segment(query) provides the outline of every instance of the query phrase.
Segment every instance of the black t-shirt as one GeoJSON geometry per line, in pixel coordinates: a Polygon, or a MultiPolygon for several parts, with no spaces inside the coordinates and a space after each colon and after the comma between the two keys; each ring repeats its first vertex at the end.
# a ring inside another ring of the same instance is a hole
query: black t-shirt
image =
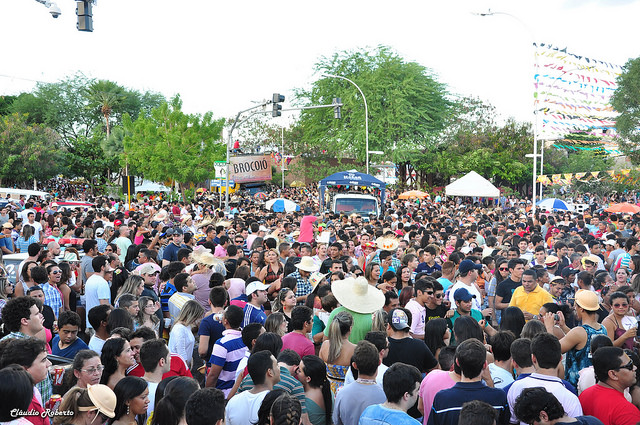
{"type": "Polygon", "coordinates": [[[502,303],[509,303],[511,299],[513,293],[517,287],[521,286],[521,282],[515,282],[509,277],[503,281],[498,284],[496,291],[496,295],[502,297],[502,303]]]}
{"type": "Polygon", "coordinates": [[[386,366],[390,366],[396,362],[400,362],[415,366],[423,373],[429,371],[437,366],[437,361],[425,343],[421,340],[410,338],[395,339],[390,337],[388,338],[389,346],[389,352],[387,356],[383,361],[386,366]]]}
{"type": "Polygon", "coordinates": [[[430,320],[438,318],[444,318],[448,310],[441,304],[442,305],[438,305],[433,309],[431,309],[425,305],[426,313],[425,319],[425,323],[429,321],[430,320]]]}

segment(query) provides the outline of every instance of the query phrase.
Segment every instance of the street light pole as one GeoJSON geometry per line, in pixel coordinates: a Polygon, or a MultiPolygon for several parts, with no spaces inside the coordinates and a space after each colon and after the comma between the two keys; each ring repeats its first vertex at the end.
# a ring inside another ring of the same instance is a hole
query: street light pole
{"type": "Polygon", "coordinates": [[[343,79],[347,81],[357,88],[363,99],[365,112],[365,138],[366,160],[366,174],[369,174],[369,142],[368,133],[369,135],[368,128],[368,108],[366,99],[362,91],[358,85],[354,82],[348,78],[341,76],[325,73],[323,73],[322,76],[333,78],[343,79]]]}
{"type": "MultiPolygon", "coordinates": [[[[536,89],[534,84],[534,95],[533,112],[534,116],[533,127],[534,134],[533,143],[533,176],[532,199],[532,207],[531,212],[535,215],[536,207],[536,198],[537,200],[536,191],[537,172],[538,140],[538,121],[536,89]]],[[[498,15],[505,15],[511,17],[521,24],[530,35],[532,42],[532,46],[535,42],[535,37],[533,32],[529,26],[524,23],[521,19],[514,15],[506,12],[494,12],[489,9],[487,12],[481,13],[474,13],[475,15],[483,17],[498,15]]],[[[534,80],[537,80],[537,75],[539,67],[538,64],[538,60],[535,48],[534,49],[534,80]]]]}

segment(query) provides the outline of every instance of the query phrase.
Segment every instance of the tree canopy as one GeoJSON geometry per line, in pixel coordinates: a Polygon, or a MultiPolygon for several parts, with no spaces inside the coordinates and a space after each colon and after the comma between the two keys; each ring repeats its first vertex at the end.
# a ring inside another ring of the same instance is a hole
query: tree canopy
{"type": "Polygon", "coordinates": [[[611,99],[611,103],[615,110],[620,114],[616,121],[616,127],[620,136],[619,145],[622,151],[636,164],[640,162],[640,58],[630,60],[625,64],[623,72],[617,79],[617,88],[611,99]]]}

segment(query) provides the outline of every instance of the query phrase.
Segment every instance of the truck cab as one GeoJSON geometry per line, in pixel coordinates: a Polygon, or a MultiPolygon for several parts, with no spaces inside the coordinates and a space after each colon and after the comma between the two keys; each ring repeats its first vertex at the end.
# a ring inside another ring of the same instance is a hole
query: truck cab
{"type": "Polygon", "coordinates": [[[354,213],[367,218],[371,213],[378,217],[380,214],[380,205],[378,199],[373,195],[357,193],[337,193],[330,196],[330,211],[341,214],[350,215],[354,213]]]}

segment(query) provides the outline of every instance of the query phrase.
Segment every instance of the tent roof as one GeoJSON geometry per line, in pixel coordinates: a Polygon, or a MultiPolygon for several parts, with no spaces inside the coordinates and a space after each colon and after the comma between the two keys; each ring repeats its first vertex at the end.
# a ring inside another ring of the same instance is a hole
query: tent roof
{"type": "Polygon", "coordinates": [[[142,184],[138,186],[135,187],[136,192],[168,192],[171,190],[170,189],[163,185],[159,183],[152,182],[148,180],[143,180],[142,184]]]}
{"type": "Polygon", "coordinates": [[[487,180],[474,171],[472,171],[461,178],[446,186],[445,190],[446,196],[465,196],[486,197],[497,198],[501,195],[499,189],[497,188],[487,180]]]}
{"type": "Polygon", "coordinates": [[[321,186],[351,185],[356,186],[365,186],[374,187],[379,189],[383,189],[386,187],[386,183],[368,174],[357,172],[354,169],[349,171],[339,172],[331,175],[320,181],[321,186]]]}

